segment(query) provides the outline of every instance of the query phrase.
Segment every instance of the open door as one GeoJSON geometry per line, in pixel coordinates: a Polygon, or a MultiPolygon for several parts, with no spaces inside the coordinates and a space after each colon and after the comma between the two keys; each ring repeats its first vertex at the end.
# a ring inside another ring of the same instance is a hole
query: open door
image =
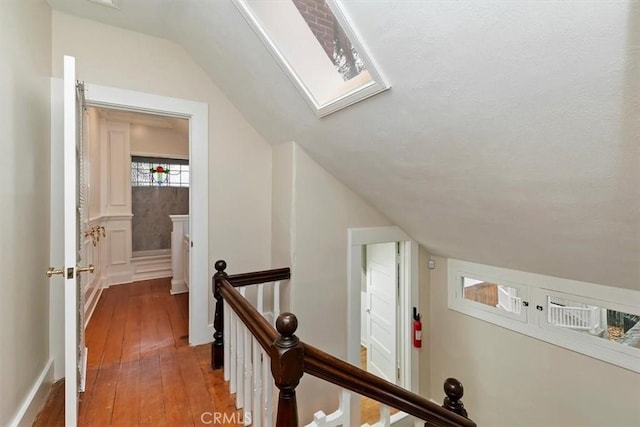
{"type": "Polygon", "coordinates": [[[397,359],[397,321],[398,279],[397,242],[367,245],[366,249],[367,271],[367,284],[368,302],[367,311],[369,326],[369,335],[367,339],[367,371],[395,384],[398,380],[397,359]]]}
{"type": "Polygon", "coordinates": [[[76,426],[78,421],[78,394],[80,390],[81,381],[84,377],[84,366],[82,362],[85,354],[84,341],[84,326],[81,320],[82,314],[82,288],[79,275],[83,272],[93,272],[93,266],[78,266],[80,253],[79,246],[81,219],[80,199],[78,195],[82,146],[81,133],[81,116],[77,113],[82,111],[82,102],[78,96],[75,74],[75,61],[74,57],[64,56],[64,115],[63,122],[64,136],[63,162],[64,176],[64,209],[63,222],[59,225],[63,230],[64,237],[63,241],[64,263],[62,268],[50,268],[47,273],[49,277],[62,274],[64,281],[64,345],[65,363],[64,367],[65,379],[65,426],[76,426]]]}

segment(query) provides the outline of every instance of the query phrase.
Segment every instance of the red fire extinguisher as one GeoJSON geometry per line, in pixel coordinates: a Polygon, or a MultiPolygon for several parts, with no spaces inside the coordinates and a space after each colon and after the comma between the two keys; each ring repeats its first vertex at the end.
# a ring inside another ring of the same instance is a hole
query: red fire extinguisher
{"type": "Polygon", "coordinates": [[[422,348],[422,328],[421,315],[417,313],[416,307],[413,307],[413,329],[412,327],[413,333],[413,344],[415,348],[422,348]]]}

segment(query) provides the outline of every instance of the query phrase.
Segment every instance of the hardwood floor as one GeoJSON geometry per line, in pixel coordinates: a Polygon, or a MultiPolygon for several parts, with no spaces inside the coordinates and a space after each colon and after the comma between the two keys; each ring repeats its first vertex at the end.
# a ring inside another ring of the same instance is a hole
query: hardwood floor
{"type": "MultiPolygon", "coordinates": [[[[361,424],[367,423],[372,425],[380,420],[380,403],[367,397],[361,396],[361,424]]],[[[363,370],[367,370],[367,350],[365,346],[361,346],[360,357],[360,366],[363,370]]],[[[394,408],[390,408],[390,413],[394,414],[398,412],[398,410],[394,408]]]]}
{"type": "MultiPolygon", "coordinates": [[[[210,345],[188,347],[188,294],[170,295],[170,279],[158,279],[115,286],[105,289],[86,330],[86,342],[88,349],[86,392],[80,394],[79,426],[163,426],[242,425],[233,421],[242,421],[242,412],[235,409],[235,400],[228,392],[228,385],[223,381],[222,370],[213,372],[210,366],[210,345]],[[221,422],[215,423],[215,416],[221,422]]],[[[64,426],[64,412],[58,404],[41,413],[35,425],[42,426],[64,426]]]]}

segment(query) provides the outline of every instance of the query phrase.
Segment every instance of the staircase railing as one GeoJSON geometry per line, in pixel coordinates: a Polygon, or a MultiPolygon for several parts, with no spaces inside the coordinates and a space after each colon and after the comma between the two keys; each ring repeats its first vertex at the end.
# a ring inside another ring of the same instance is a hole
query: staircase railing
{"type": "MultiPolygon", "coordinates": [[[[213,278],[213,291],[216,302],[214,321],[214,341],[212,345],[212,369],[218,369],[231,362],[235,356],[236,367],[225,373],[225,379],[232,379],[231,393],[236,393],[239,408],[244,407],[251,415],[243,417],[245,425],[270,425],[272,418],[271,383],[266,374],[269,366],[275,385],[279,390],[276,419],[276,427],[299,426],[296,398],[296,388],[304,373],[314,376],[375,400],[388,407],[396,408],[407,414],[425,421],[425,425],[449,427],[459,426],[472,427],[477,425],[468,418],[461,399],[463,394],[462,383],[450,377],[445,383],[446,397],[442,406],[376,376],[299,340],[295,334],[298,324],[296,316],[291,313],[278,314],[279,286],[274,287],[274,305],[275,329],[264,316],[262,287],[259,289],[257,309],[243,295],[245,286],[290,279],[290,272],[288,268],[233,275],[225,273],[226,261],[216,261],[216,273],[213,278]],[[232,335],[231,346],[242,347],[243,351],[225,347],[225,334],[232,335]],[[247,382],[247,377],[253,372],[255,382],[247,382]],[[224,300],[230,309],[224,310],[224,300]]],[[[335,425],[340,423],[322,424],[314,425],[335,425]]],[[[348,419],[340,424],[348,425],[348,419]]]]}

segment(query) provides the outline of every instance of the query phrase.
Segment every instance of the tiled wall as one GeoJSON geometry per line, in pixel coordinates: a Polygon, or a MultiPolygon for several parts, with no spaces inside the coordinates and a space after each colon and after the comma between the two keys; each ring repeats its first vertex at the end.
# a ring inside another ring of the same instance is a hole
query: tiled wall
{"type": "Polygon", "coordinates": [[[171,187],[132,187],[132,211],[133,215],[132,228],[133,252],[149,250],[169,249],[171,245],[171,237],[172,223],[168,215],[183,214],[189,214],[189,188],[171,187]]]}

